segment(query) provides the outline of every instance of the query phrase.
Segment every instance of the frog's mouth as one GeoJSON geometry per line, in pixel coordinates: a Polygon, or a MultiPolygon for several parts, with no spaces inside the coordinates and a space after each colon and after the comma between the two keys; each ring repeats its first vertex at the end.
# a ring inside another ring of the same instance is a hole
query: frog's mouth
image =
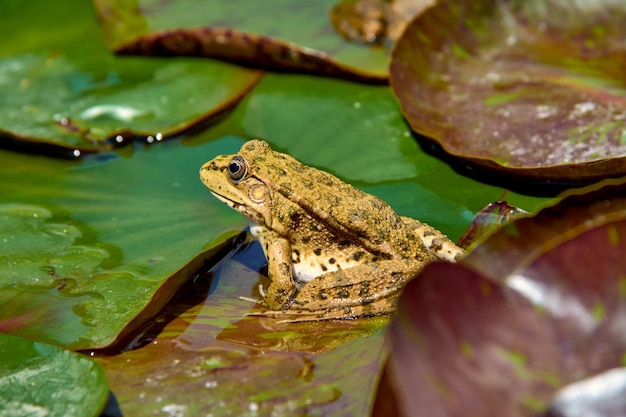
{"type": "Polygon", "coordinates": [[[241,212],[240,206],[241,208],[242,204],[241,203],[228,198],[213,191],[210,191],[211,194],[224,203],[230,207],[236,210],[241,212]]]}
{"type": "Polygon", "coordinates": [[[210,191],[212,195],[233,209],[244,215],[246,217],[251,220],[256,219],[256,213],[251,210],[246,206],[242,203],[228,198],[222,195],[218,194],[213,191],[210,191]]]}

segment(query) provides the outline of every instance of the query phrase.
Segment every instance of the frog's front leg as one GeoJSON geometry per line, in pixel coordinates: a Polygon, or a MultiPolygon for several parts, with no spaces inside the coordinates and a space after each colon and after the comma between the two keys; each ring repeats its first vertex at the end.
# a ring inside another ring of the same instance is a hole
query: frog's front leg
{"type": "Polygon", "coordinates": [[[288,307],[292,300],[297,290],[293,277],[291,259],[291,249],[288,241],[274,236],[264,241],[266,255],[268,263],[268,275],[271,282],[264,295],[264,302],[269,307],[276,310],[288,307]]]}

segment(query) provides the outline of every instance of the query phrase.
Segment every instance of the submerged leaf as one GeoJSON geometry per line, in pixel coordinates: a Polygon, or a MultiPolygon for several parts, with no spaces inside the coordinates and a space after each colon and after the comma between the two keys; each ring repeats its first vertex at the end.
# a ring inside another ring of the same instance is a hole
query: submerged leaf
{"type": "Polygon", "coordinates": [[[622,69],[626,63],[626,50],[622,40],[625,34],[626,8],[623,3],[607,0],[572,3],[564,0],[494,1],[483,0],[469,2],[445,1],[430,9],[410,24],[394,49],[390,71],[392,87],[413,130],[435,139],[449,153],[483,166],[527,177],[558,179],[597,179],[626,173],[626,130],[622,127],[626,113],[626,86],[622,69]]]}
{"type": "Polygon", "coordinates": [[[130,350],[114,356],[97,356],[97,360],[105,369],[113,387],[120,387],[116,395],[124,415],[149,415],[167,410],[177,410],[177,416],[273,415],[277,416],[308,415],[342,416],[347,415],[367,415],[386,351],[385,334],[378,330],[388,322],[378,318],[363,320],[343,320],[321,323],[278,324],[276,320],[245,316],[255,305],[239,296],[260,297],[255,290],[260,278],[259,272],[242,265],[237,261],[251,262],[264,259],[255,265],[256,270],[265,261],[259,244],[253,243],[223,260],[209,271],[205,271],[186,285],[150,326],[134,338],[130,350]]]}
{"type": "Polygon", "coordinates": [[[209,121],[229,110],[253,87],[260,77],[259,72],[215,61],[183,59],[171,60],[112,57],[102,41],[89,2],[73,0],[60,3],[53,3],[39,0],[26,3],[14,0],[7,0],[0,4],[3,23],[0,27],[0,37],[12,39],[0,45],[0,144],[4,146],[50,151],[76,157],[82,153],[115,147],[136,138],[150,143],[178,133],[196,124],[209,121]]]}
{"type": "Polygon", "coordinates": [[[547,409],[556,390],[564,385],[621,365],[626,347],[622,321],[626,311],[624,273],[626,269],[626,184],[614,181],[569,195],[556,205],[543,210],[534,217],[521,219],[506,225],[479,246],[458,264],[435,263],[427,266],[417,279],[409,283],[401,298],[398,319],[393,323],[394,349],[388,366],[403,415],[426,416],[479,415],[484,416],[532,416],[547,409]]]}
{"type": "Polygon", "coordinates": [[[176,55],[212,57],[273,69],[303,71],[381,83],[387,79],[388,53],[382,48],[370,48],[348,42],[336,33],[330,22],[329,11],[337,0],[320,0],[305,2],[294,0],[275,0],[271,2],[261,2],[254,0],[240,0],[236,2],[225,2],[218,0],[187,0],[172,2],[165,2],[157,0],[94,0],[109,46],[120,54],[176,55]]]}
{"type": "Polygon", "coordinates": [[[81,355],[64,350],[60,348],[0,333],[0,416],[13,417],[39,416],[58,417],[79,416],[84,417],[99,416],[106,402],[109,392],[103,369],[92,360],[81,355]]]}

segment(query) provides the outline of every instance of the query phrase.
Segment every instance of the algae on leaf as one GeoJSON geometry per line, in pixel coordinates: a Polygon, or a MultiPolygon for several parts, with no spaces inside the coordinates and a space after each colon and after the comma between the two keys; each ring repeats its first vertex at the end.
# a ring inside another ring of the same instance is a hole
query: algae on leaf
{"type": "Polygon", "coordinates": [[[626,174],[626,131],[623,126],[626,115],[626,82],[623,71],[626,61],[626,47],[622,41],[626,33],[626,5],[610,0],[599,0],[574,3],[562,0],[508,0],[495,2],[490,0],[462,2],[448,0],[441,2],[413,21],[397,43],[392,55],[390,82],[404,114],[414,130],[433,139],[452,155],[494,170],[523,177],[556,180],[592,180],[626,174]]]}

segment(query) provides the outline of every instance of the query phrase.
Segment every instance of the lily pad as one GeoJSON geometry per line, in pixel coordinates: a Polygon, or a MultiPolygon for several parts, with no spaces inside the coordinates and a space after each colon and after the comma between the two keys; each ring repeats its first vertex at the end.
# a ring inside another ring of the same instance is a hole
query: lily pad
{"type": "Polygon", "coordinates": [[[591,180],[626,174],[626,131],[622,125],[626,114],[626,84],[621,69],[626,65],[626,48],[621,41],[625,35],[626,8],[619,2],[599,0],[575,4],[562,0],[498,1],[481,0],[469,2],[445,1],[428,10],[409,25],[394,49],[390,71],[392,87],[404,114],[414,130],[435,140],[449,153],[481,166],[516,175],[538,179],[591,180]]]}
{"type": "Polygon", "coordinates": [[[157,0],[94,0],[103,27],[105,36],[111,48],[120,54],[175,55],[213,57],[271,69],[303,71],[371,82],[385,82],[388,76],[389,56],[384,48],[367,47],[350,42],[342,38],[331,25],[329,12],[337,0],[321,0],[306,2],[295,0],[275,0],[270,3],[251,0],[241,0],[234,2],[225,2],[218,0],[187,0],[172,2],[164,2],[157,0]]]}
{"type": "MultiPolygon", "coordinates": [[[[472,221],[474,215],[488,203],[499,199],[506,193],[508,203],[533,212],[550,198],[520,195],[458,174],[447,164],[422,149],[399,112],[396,101],[387,87],[362,85],[333,79],[283,74],[267,74],[249,95],[240,104],[226,122],[193,138],[185,139],[193,144],[218,137],[226,132],[235,132],[245,138],[261,138],[268,141],[274,149],[288,153],[305,164],[328,171],[349,183],[388,202],[399,214],[419,219],[457,239],[472,221]]],[[[236,153],[239,148],[231,148],[229,153],[236,153]]]]}
{"type": "Polygon", "coordinates": [[[489,204],[477,213],[470,225],[459,239],[457,244],[469,252],[475,246],[492,234],[498,230],[505,224],[519,218],[526,217],[530,215],[527,211],[511,206],[506,201],[498,201],[489,204]]]}
{"type": "Polygon", "coordinates": [[[227,238],[239,233],[246,225],[242,218],[212,198],[197,179],[198,167],[234,141],[227,139],[206,146],[207,156],[193,148],[182,147],[175,143],[163,143],[150,151],[138,149],[130,160],[111,154],[82,163],[52,160],[40,157],[0,152],[0,280],[0,329],[5,332],[76,349],[104,347],[156,314],[207,257],[216,253],[227,238]]]}
{"type": "Polygon", "coordinates": [[[0,27],[0,36],[11,41],[0,44],[0,146],[51,152],[76,157],[82,153],[113,148],[135,138],[154,143],[202,122],[209,122],[228,111],[253,87],[260,77],[260,72],[210,60],[117,58],[111,55],[103,42],[89,2],[73,0],[58,4],[40,0],[25,3],[17,0],[7,0],[0,4],[3,23],[0,27]]]}
{"type": "Polygon", "coordinates": [[[401,298],[398,317],[393,325],[394,349],[388,366],[400,409],[407,415],[441,416],[464,415],[499,416],[533,416],[548,410],[553,396],[563,386],[623,365],[626,346],[622,325],[626,309],[624,280],[626,240],[626,183],[614,181],[566,197],[556,205],[545,209],[533,218],[523,218],[508,224],[480,245],[458,264],[429,264],[416,279],[408,284],[401,298]]]}
{"type": "Polygon", "coordinates": [[[99,416],[105,405],[109,394],[107,382],[102,368],[92,360],[81,355],[56,347],[0,333],[0,416],[13,417],[39,416],[60,417],[79,416],[84,417],[99,416]]]}

